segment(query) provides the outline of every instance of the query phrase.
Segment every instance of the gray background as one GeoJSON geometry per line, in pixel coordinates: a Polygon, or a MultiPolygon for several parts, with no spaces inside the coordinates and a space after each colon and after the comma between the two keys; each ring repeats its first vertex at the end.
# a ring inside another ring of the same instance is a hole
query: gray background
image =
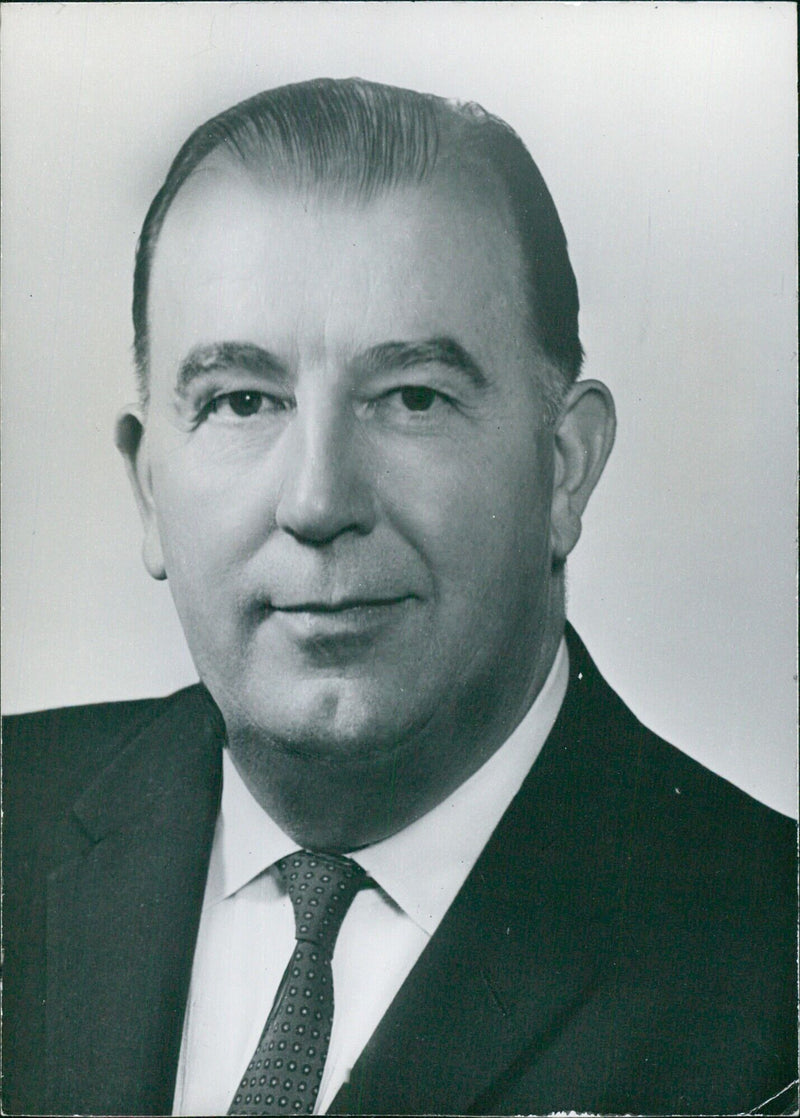
{"type": "Polygon", "coordinates": [[[165,585],[150,582],[139,560],[140,525],[110,438],[115,410],[132,395],[128,304],[134,244],[142,218],[174,152],[193,126],[238,99],[274,84],[321,75],[360,76],[481,102],[514,125],[533,152],[553,192],[567,232],[581,292],[586,375],[605,379],[618,399],[618,446],[588,512],[583,538],[570,565],[570,615],[607,677],[644,721],[712,768],[776,807],[793,812],[795,781],[795,10],[789,3],[651,4],[264,4],[5,5],[2,31],[4,502],[3,684],[6,711],[168,692],[196,678],[165,585]]]}

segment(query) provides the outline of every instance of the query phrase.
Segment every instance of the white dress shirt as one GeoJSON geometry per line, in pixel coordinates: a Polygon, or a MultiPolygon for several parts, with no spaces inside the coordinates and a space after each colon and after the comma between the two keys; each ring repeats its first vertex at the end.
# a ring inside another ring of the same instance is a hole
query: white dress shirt
{"type": "MultiPolygon", "coordinates": [[[[451,904],[535,760],[554,723],[566,692],[569,671],[566,644],[562,641],[546,681],[530,710],[506,742],[446,800],[398,833],[351,855],[380,886],[358,892],[339,931],[332,963],[336,999],[332,1035],[315,1113],[324,1114],[451,904]]],[[[298,847],[270,818],[251,795],[225,749],[223,756],[223,792],[213,844],[185,1017],[173,1109],[175,1115],[224,1115],[254,1052],[295,941],[293,906],[283,890],[273,864],[298,847]]]]}

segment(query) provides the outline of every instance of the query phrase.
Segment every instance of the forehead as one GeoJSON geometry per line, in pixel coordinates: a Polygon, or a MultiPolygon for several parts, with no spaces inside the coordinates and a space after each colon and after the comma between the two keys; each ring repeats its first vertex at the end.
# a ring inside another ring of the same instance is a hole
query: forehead
{"type": "Polygon", "coordinates": [[[527,315],[521,254],[504,206],[467,176],[451,172],[422,185],[398,187],[367,201],[292,188],[266,181],[251,170],[212,160],[201,166],[179,192],[164,222],[154,259],[149,300],[151,353],[154,366],[165,349],[180,349],[226,337],[294,347],[369,344],[420,333],[454,333],[479,350],[510,344],[521,346],[527,335],[527,315]]]}

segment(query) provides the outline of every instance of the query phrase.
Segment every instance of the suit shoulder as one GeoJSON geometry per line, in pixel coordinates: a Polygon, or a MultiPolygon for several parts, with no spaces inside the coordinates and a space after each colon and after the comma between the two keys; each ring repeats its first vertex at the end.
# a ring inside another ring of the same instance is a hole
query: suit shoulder
{"type": "Polygon", "coordinates": [[[753,953],[760,955],[765,971],[761,978],[762,989],[780,1005],[793,984],[797,911],[797,825],[794,820],[768,807],[640,724],[628,713],[624,755],[630,768],[615,787],[616,848],[628,892],[627,926],[634,939],[640,934],[649,943],[654,933],[653,920],[657,913],[658,936],[672,937],[671,946],[660,948],[665,956],[692,943],[693,949],[683,961],[684,973],[691,973],[692,959],[724,958],[728,966],[753,967],[753,953]]]}
{"type": "Polygon", "coordinates": [[[769,807],[636,721],[638,732],[627,739],[631,769],[627,791],[631,813],[636,816],[643,854],[654,872],[660,862],[666,875],[682,874],[684,888],[693,883],[699,890],[712,883],[715,893],[727,886],[732,902],[737,894],[764,895],[772,886],[776,896],[794,897],[796,892],[797,822],[769,807]]]}
{"type": "Polygon", "coordinates": [[[46,738],[56,735],[91,732],[107,733],[122,730],[129,724],[136,725],[172,697],[162,698],[148,698],[126,701],[116,701],[68,706],[7,715],[2,718],[4,744],[32,738],[46,738]]]}
{"type": "Polygon", "coordinates": [[[713,849],[715,838],[728,854],[740,851],[763,864],[766,843],[794,857],[796,824],[793,819],[771,808],[644,727],[641,727],[640,744],[634,762],[634,775],[641,783],[644,799],[654,824],[695,836],[695,843],[702,839],[705,849],[713,849]],[[757,846],[752,843],[757,835],[759,840],[757,846]]]}
{"type": "Polygon", "coordinates": [[[794,833],[794,821],[760,802],[680,749],[666,741],[642,723],[603,678],[574,630],[568,629],[572,671],[571,685],[578,698],[573,701],[573,724],[585,742],[585,761],[593,771],[592,779],[603,777],[603,785],[611,783],[628,802],[647,804],[647,811],[655,811],[654,822],[663,816],[672,819],[694,816],[714,819],[722,827],[736,819],[738,826],[753,826],[785,836],[794,833]],[[598,738],[602,738],[603,748],[597,749],[598,738]]]}
{"type": "Polygon", "coordinates": [[[622,850],[641,870],[646,887],[667,889],[671,895],[726,896],[732,906],[756,897],[765,902],[771,892],[786,911],[786,899],[796,898],[796,826],[794,821],[765,805],[663,739],[642,724],[604,680],[576,635],[570,632],[571,698],[568,727],[569,751],[588,801],[600,811],[598,830],[611,849],[622,850]]]}
{"type": "Polygon", "coordinates": [[[18,797],[29,802],[39,800],[46,815],[71,798],[138,733],[172,705],[191,702],[200,688],[195,685],[165,697],[80,705],[5,716],[2,720],[2,756],[5,805],[13,811],[18,797]]]}
{"type": "Polygon", "coordinates": [[[139,729],[169,706],[190,700],[201,688],[196,684],[166,696],[78,705],[2,716],[3,745],[9,749],[18,743],[33,741],[46,742],[54,738],[67,745],[76,734],[85,740],[86,735],[103,739],[125,737],[139,729]]]}

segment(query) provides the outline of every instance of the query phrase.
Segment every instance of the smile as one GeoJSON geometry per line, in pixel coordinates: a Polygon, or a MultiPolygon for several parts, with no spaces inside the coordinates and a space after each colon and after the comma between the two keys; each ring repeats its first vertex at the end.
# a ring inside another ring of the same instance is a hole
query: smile
{"type": "Polygon", "coordinates": [[[386,598],[346,598],[335,602],[311,601],[282,605],[268,604],[265,621],[276,623],[296,644],[320,646],[340,645],[370,640],[387,627],[400,620],[415,599],[411,594],[386,598]]]}

